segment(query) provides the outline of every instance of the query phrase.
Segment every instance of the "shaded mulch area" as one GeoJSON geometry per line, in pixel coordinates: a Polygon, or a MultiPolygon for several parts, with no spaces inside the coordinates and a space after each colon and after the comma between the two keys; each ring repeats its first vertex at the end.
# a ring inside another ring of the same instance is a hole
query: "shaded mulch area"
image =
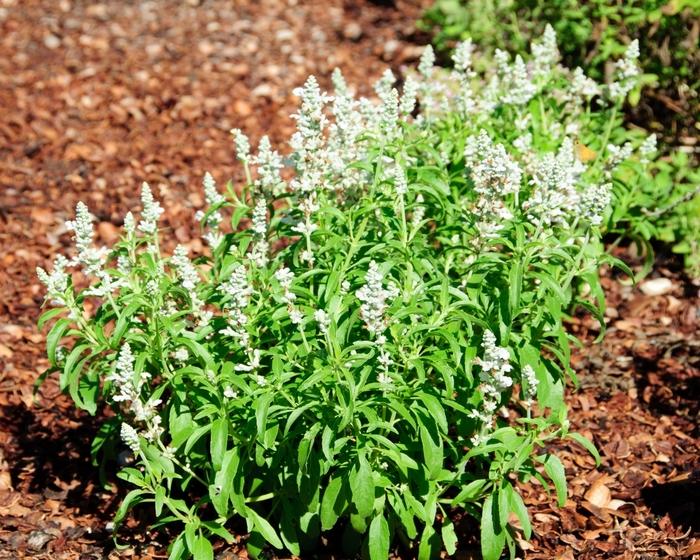
{"type": "Polygon", "coordinates": [[[595,443],[602,456],[602,464],[596,469],[593,459],[574,443],[555,447],[565,465],[569,484],[569,498],[564,508],[557,508],[539,486],[526,486],[527,503],[534,508],[536,539],[527,548],[526,558],[541,559],[549,558],[576,559],[618,558],[631,559],[688,558],[700,553],[698,522],[700,515],[700,451],[697,420],[700,407],[700,304],[698,285],[683,276],[677,260],[666,262],[660,257],[652,275],[636,288],[609,272],[603,280],[609,306],[606,315],[606,334],[601,344],[593,343],[601,328],[591,317],[573,318],[571,330],[584,340],[585,346],[574,353],[573,366],[579,378],[580,389],[569,393],[571,429],[582,433],[595,443]],[[662,286],[658,295],[648,295],[643,292],[662,286]]]}
{"type": "MultiPolygon", "coordinates": [[[[78,200],[86,201],[97,218],[98,243],[114,242],[125,211],[138,205],[139,182],[146,180],[154,187],[166,210],[164,224],[170,244],[184,243],[197,252],[193,214],[204,203],[199,184],[206,169],[221,183],[241,172],[235,164],[229,129],[239,126],[255,141],[267,133],[278,145],[290,135],[295,101],[291,91],[313,72],[325,86],[335,65],[364,93],[388,65],[396,71],[418,59],[424,39],[413,28],[423,0],[385,2],[326,0],[167,0],[93,3],[82,0],[0,0],[0,397],[0,558],[86,559],[112,557],[163,558],[165,539],[145,530],[147,511],[137,515],[119,535],[130,547],[115,552],[108,525],[121,497],[112,483],[104,484],[89,457],[90,442],[100,422],[74,410],[51,379],[34,398],[33,382],[46,367],[42,335],[35,326],[43,295],[33,271],[71,243],[64,224],[78,200]]],[[[574,444],[559,447],[571,481],[570,500],[562,510],[538,485],[523,487],[534,517],[535,539],[521,551],[526,558],[642,558],[687,557],[700,550],[690,524],[698,516],[698,344],[698,287],[661,262],[655,274],[672,279],[671,292],[650,297],[610,276],[606,280],[609,331],[603,343],[575,353],[582,388],[570,396],[572,428],[591,436],[604,456],[600,468],[574,444]]],[[[589,343],[597,333],[589,318],[574,318],[571,328],[589,343]]],[[[466,543],[474,542],[473,523],[465,523],[461,558],[476,558],[466,543]]],[[[218,548],[222,557],[246,556],[243,550],[218,548]]]]}

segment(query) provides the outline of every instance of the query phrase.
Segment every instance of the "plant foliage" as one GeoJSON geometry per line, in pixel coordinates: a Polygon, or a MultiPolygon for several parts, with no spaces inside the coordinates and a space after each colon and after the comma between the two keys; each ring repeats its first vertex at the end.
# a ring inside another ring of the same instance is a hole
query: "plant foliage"
{"type": "Polygon", "coordinates": [[[566,499],[565,470],[549,444],[570,437],[596,455],[591,442],[569,430],[563,395],[567,379],[574,378],[564,320],[577,307],[602,318],[604,304],[598,271],[603,264],[618,264],[603,249],[600,236],[619,227],[655,153],[654,142],[617,128],[618,108],[638,79],[633,45],[618,64],[615,81],[604,86],[559,65],[556,40],[550,29],[534,46],[531,62],[502,55],[494,71],[478,77],[471,67],[472,44],[459,45],[452,72],[435,67],[431,48],[426,49],[417,72],[406,77],[400,96],[390,71],[375,85],[378,100],[356,99],[336,70],[333,95],[323,92],[312,76],[298,92],[301,102],[289,157],[294,173],[284,181],[284,161],[264,137],[254,154],[243,132],[232,132],[247,179],[244,185],[227,184],[223,195],[209,173],[203,180],[208,207],[197,215],[208,249],[192,261],[183,245],[166,255],[157,225],[162,209],[144,183],[140,219],[126,215],[122,239],[111,248],[94,247],[90,211],[81,203],[71,223],[77,250],[71,259],[59,255],[51,272],[38,271],[55,308],[45,312],[39,325],[52,323],[46,340],[51,369],[78,406],[95,415],[105,405],[112,410],[94,444],[96,454],[127,448],[132,459],[117,473],[131,488],[115,517],[118,525],[135,505],[149,504],[158,525],[171,524],[180,531],[170,547],[170,558],[212,559],[215,539],[232,540],[230,519],[247,521],[249,553],[258,557],[267,546],[299,554],[316,548],[322,531],[340,531],[345,551],[383,560],[395,546],[409,547],[421,560],[456,551],[457,539],[451,517],[457,507],[480,520],[483,558],[497,560],[506,548],[514,556],[516,535],[531,536],[531,523],[515,482],[535,477],[563,504],[566,499]],[[79,271],[88,287],[76,290],[73,275],[79,271]]]}

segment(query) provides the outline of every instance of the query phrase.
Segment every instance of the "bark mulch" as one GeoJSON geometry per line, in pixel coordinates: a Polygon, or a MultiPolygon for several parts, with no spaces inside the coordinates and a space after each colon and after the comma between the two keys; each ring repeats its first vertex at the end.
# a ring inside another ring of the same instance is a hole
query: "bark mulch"
{"type": "MultiPolygon", "coordinates": [[[[88,559],[97,558],[165,558],[164,538],[145,529],[147,520],[134,517],[120,535],[128,548],[115,551],[109,523],[121,496],[114,486],[102,484],[88,452],[99,422],[75,410],[51,379],[34,398],[33,383],[46,366],[43,335],[35,327],[43,295],[33,269],[47,265],[71,241],[64,224],[78,200],[86,201],[97,218],[98,242],[114,242],[125,211],[137,206],[140,181],[149,181],[166,209],[164,224],[171,243],[185,243],[197,252],[192,216],[203,202],[199,184],[208,169],[220,183],[240,177],[228,131],[236,126],[256,140],[267,133],[277,145],[290,135],[295,99],[290,92],[314,72],[325,86],[336,65],[363,94],[388,65],[396,71],[418,59],[425,39],[413,27],[425,0],[235,0],[173,0],[94,2],[83,0],[0,0],[0,558],[88,559]]],[[[575,317],[570,328],[587,342],[574,357],[581,387],[569,396],[572,428],[590,436],[602,451],[603,463],[598,469],[584,451],[573,444],[559,447],[571,483],[567,505],[560,509],[539,485],[522,488],[534,517],[535,538],[520,552],[526,559],[683,558],[700,553],[698,534],[698,404],[700,353],[698,288],[670,265],[660,264],[653,275],[670,279],[670,291],[650,296],[608,275],[608,332],[602,345],[590,346],[597,329],[589,318],[575,317]]],[[[465,522],[460,558],[478,558],[467,543],[474,542],[473,525],[465,522]]],[[[219,558],[245,557],[244,549],[218,547],[219,558]]]]}

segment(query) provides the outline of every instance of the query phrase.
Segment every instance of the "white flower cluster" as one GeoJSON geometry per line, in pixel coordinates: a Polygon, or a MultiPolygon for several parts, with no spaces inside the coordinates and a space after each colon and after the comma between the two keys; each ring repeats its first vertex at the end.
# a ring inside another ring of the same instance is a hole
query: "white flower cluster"
{"type": "Polygon", "coordinates": [[[536,376],[534,369],[528,364],[523,367],[521,371],[522,381],[524,385],[524,391],[528,406],[536,398],[539,381],[536,376]]]}
{"type": "Polygon", "coordinates": [[[138,225],[138,229],[145,234],[150,235],[157,233],[157,223],[164,210],[154,198],[151,190],[148,184],[145,182],[142,184],[141,199],[143,209],[140,221],[138,225]]]}
{"type": "Polygon", "coordinates": [[[634,39],[628,46],[622,59],[618,60],[615,65],[614,76],[614,81],[609,84],[609,94],[612,99],[619,102],[623,100],[628,93],[635,87],[640,71],[638,61],[640,54],[638,39],[634,39]]]}
{"type": "Polygon", "coordinates": [[[589,101],[593,97],[600,94],[600,87],[596,81],[585,75],[583,69],[579,67],[576,67],[573,72],[571,77],[569,90],[568,91],[568,98],[571,100],[582,100],[589,101]]]}
{"type": "Polygon", "coordinates": [[[360,170],[349,167],[349,164],[362,158],[364,154],[364,146],[359,137],[366,129],[368,124],[364,122],[363,114],[359,109],[359,102],[355,99],[350,91],[340,70],[335,69],[332,75],[332,80],[334,91],[331,109],[334,119],[328,128],[328,133],[324,156],[327,162],[327,169],[330,175],[329,186],[342,198],[353,191],[362,182],[363,174],[360,170]]]}
{"type": "Polygon", "coordinates": [[[199,296],[197,292],[197,287],[201,281],[197,269],[192,263],[189,258],[187,249],[182,245],[178,245],[175,249],[170,261],[175,270],[181,285],[187,292],[190,299],[193,313],[198,319],[198,325],[201,327],[206,326],[212,317],[212,313],[205,310],[205,306],[204,302],[199,296]]]}
{"type": "Polygon", "coordinates": [[[142,390],[151,376],[144,370],[138,375],[134,368],[135,358],[128,343],[125,343],[120,350],[113,371],[107,376],[106,380],[112,383],[114,392],[112,399],[115,403],[120,403],[126,413],[133,416],[135,422],[143,428],[139,431],[134,427],[126,423],[122,424],[122,440],[136,453],[139,448],[139,436],[144,437],[147,441],[156,442],[163,433],[163,429],[157,407],[161,404],[161,399],[150,399],[144,402],[141,397],[142,390]]]}
{"type": "Polygon", "coordinates": [[[388,325],[388,317],[386,317],[386,311],[390,304],[390,300],[396,297],[399,293],[398,289],[394,284],[390,284],[386,289],[383,285],[384,277],[376,261],[372,260],[369,264],[368,272],[365,277],[365,284],[357,291],[356,296],[362,303],[360,309],[360,314],[368,331],[375,337],[380,337],[388,325]]]}
{"type": "Polygon", "coordinates": [[[313,215],[318,208],[317,201],[318,192],[329,188],[330,184],[327,173],[328,158],[324,148],[326,140],[324,132],[328,125],[328,119],[324,113],[325,106],[333,98],[321,90],[315,77],[310,75],[303,88],[298,88],[293,92],[301,98],[301,106],[298,113],[291,116],[297,121],[297,130],[289,141],[293,151],[292,157],[296,167],[296,175],[289,186],[300,198],[299,206],[304,218],[295,229],[305,237],[307,249],[302,255],[302,260],[313,266],[315,261],[311,247],[311,234],[318,227],[313,221],[313,215]]]}
{"type": "Polygon", "coordinates": [[[633,152],[633,145],[629,142],[627,142],[621,146],[617,146],[609,143],[606,149],[608,156],[606,163],[606,165],[610,171],[624,161],[630,158],[633,152]]]}
{"type": "Polygon", "coordinates": [[[504,203],[504,197],[519,192],[522,180],[523,172],[518,163],[510,157],[503,145],[493,143],[487,132],[482,130],[478,136],[468,138],[465,147],[465,161],[478,199],[472,210],[479,219],[478,228],[485,237],[491,236],[503,227],[503,222],[511,219],[512,215],[504,203]]]}
{"type": "Polygon", "coordinates": [[[73,237],[78,252],[73,262],[74,265],[83,265],[86,275],[99,275],[102,269],[107,251],[105,248],[97,248],[93,247],[93,239],[94,235],[92,223],[93,217],[89,212],[87,206],[82,202],[78,202],[76,208],[76,215],[75,220],[66,222],[66,228],[74,233],[73,237]]]}
{"type": "Polygon", "coordinates": [[[219,209],[213,210],[214,207],[217,207],[224,203],[225,199],[217,190],[215,181],[211,174],[207,172],[204,176],[203,181],[203,186],[205,197],[208,207],[208,215],[201,211],[197,212],[195,216],[196,220],[201,221],[206,217],[206,221],[205,225],[208,231],[204,234],[204,238],[212,249],[216,249],[223,239],[223,236],[220,231],[220,225],[223,221],[223,217],[219,209]]]}
{"type": "Polygon", "coordinates": [[[222,334],[233,337],[244,349],[248,350],[250,346],[250,336],[247,331],[248,317],[245,311],[249,304],[254,291],[248,280],[248,272],[243,264],[238,264],[233,269],[229,278],[219,286],[219,290],[227,297],[227,301],[224,303],[223,308],[227,312],[228,318],[228,326],[221,331],[222,334]]]}
{"type": "Polygon", "coordinates": [[[248,137],[239,129],[235,128],[230,131],[234,139],[234,142],[236,150],[236,154],[238,158],[243,162],[248,162],[250,158],[250,143],[248,137]]]}
{"type": "Polygon", "coordinates": [[[252,346],[251,339],[248,329],[249,317],[247,313],[247,308],[255,292],[248,279],[248,271],[243,264],[237,264],[233,269],[229,278],[219,286],[219,290],[227,297],[222,307],[227,313],[227,326],[219,332],[223,335],[232,337],[240,345],[247,357],[247,363],[241,363],[234,366],[237,371],[253,372],[260,366],[260,350],[252,346]]]}
{"type": "Polygon", "coordinates": [[[472,415],[483,423],[480,437],[476,437],[474,443],[479,443],[484,434],[488,432],[493,427],[495,415],[501,401],[502,393],[513,385],[513,380],[509,375],[513,368],[510,362],[510,354],[507,348],[497,346],[496,336],[490,331],[486,330],[482,337],[483,358],[476,358],[475,362],[481,369],[480,375],[482,402],[481,409],[473,411],[472,415]]]}
{"type": "Polygon", "coordinates": [[[427,45],[424,49],[419,62],[418,68],[418,72],[422,80],[419,85],[418,89],[421,108],[421,113],[418,119],[430,118],[432,115],[442,113],[448,109],[448,98],[447,100],[448,89],[442,79],[435,79],[435,56],[434,51],[431,45],[427,45]]]}
{"type": "Polygon", "coordinates": [[[381,272],[376,261],[372,260],[369,264],[369,268],[365,277],[365,284],[357,291],[356,296],[362,303],[360,307],[360,315],[365,323],[365,327],[374,338],[378,351],[378,360],[380,367],[377,379],[384,390],[390,390],[393,386],[393,380],[389,373],[389,369],[393,362],[386,346],[387,340],[384,334],[389,322],[386,312],[390,305],[392,300],[400,294],[398,288],[392,283],[384,287],[384,276],[381,272]]]}
{"type": "Polygon", "coordinates": [[[49,274],[41,267],[36,267],[36,272],[39,279],[45,286],[47,290],[47,296],[50,300],[52,305],[57,306],[68,306],[69,302],[66,296],[66,291],[68,287],[69,275],[65,270],[71,263],[62,255],[58,255],[53,264],[53,269],[49,274]]]}
{"type": "Polygon", "coordinates": [[[303,315],[299,309],[295,306],[296,294],[291,291],[291,287],[295,276],[291,270],[285,267],[282,267],[275,272],[275,278],[279,283],[283,290],[282,300],[287,304],[289,317],[292,323],[299,326],[303,320],[303,315]]]}
{"type": "Polygon", "coordinates": [[[260,197],[256,202],[253,211],[252,220],[252,224],[251,228],[254,234],[254,239],[250,254],[250,260],[258,267],[262,267],[266,266],[269,260],[269,243],[267,240],[268,225],[267,220],[267,204],[265,198],[260,197]]]}
{"type": "Polygon", "coordinates": [[[535,164],[530,183],[533,188],[532,194],[523,204],[523,209],[527,212],[528,218],[538,225],[546,226],[557,225],[563,226],[567,224],[572,212],[576,212],[579,202],[579,196],[576,186],[581,175],[585,170],[585,165],[575,157],[573,142],[567,137],[556,154],[548,153],[541,157],[535,164]]]}
{"type": "Polygon", "coordinates": [[[365,278],[365,284],[359,289],[355,295],[362,303],[360,307],[360,316],[365,323],[365,327],[374,338],[379,354],[377,358],[380,369],[377,375],[377,380],[385,392],[394,387],[394,381],[389,373],[389,368],[393,362],[386,346],[387,340],[384,334],[389,322],[386,312],[390,305],[391,300],[399,295],[399,289],[392,283],[384,288],[384,277],[375,261],[371,260],[365,278]]]}
{"type": "Polygon", "coordinates": [[[641,163],[646,164],[650,163],[650,158],[657,150],[657,138],[656,134],[650,134],[642,143],[639,148],[640,159],[641,163]]]}
{"type": "Polygon", "coordinates": [[[327,334],[330,327],[330,323],[331,321],[330,317],[326,311],[322,309],[317,309],[314,313],[314,319],[318,324],[319,329],[322,334],[327,334]]]}
{"type": "Polygon", "coordinates": [[[498,85],[501,92],[500,103],[509,104],[519,106],[526,105],[536,94],[538,89],[531,76],[529,75],[527,67],[522,57],[518,54],[512,64],[509,64],[509,55],[507,52],[497,49],[494,56],[498,70],[498,85]]]}
{"type": "Polygon", "coordinates": [[[556,33],[551,25],[547,23],[542,37],[538,40],[532,42],[531,47],[531,52],[533,63],[533,75],[536,80],[543,79],[547,79],[554,66],[560,61],[560,55],[557,44],[557,38],[556,33]]]}
{"type": "Polygon", "coordinates": [[[263,197],[276,196],[281,195],[285,188],[285,184],[280,175],[281,169],[283,168],[282,157],[277,151],[273,150],[268,136],[263,136],[259,142],[257,155],[251,159],[256,166],[258,176],[254,183],[256,189],[263,197]]]}
{"type": "Polygon", "coordinates": [[[476,111],[477,106],[474,97],[474,92],[472,87],[471,80],[477,76],[472,67],[472,57],[474,48],[470,39],[459,43],[456,47],[452,58],[454,63],[454,68],[453,73],[458,85],[458,91],[455,102],[457,110],[465,115],[469,115],[476,111]]]}
{"type": "Polygon", "coordinates": [[[408,76],[404,82],[402,94],[399,106],[399,112],[405,117],[410,116],[413,112],[415,110],[420,83],[412,76],[408,76]]]}
{"type": "Polygon", "coordinates": [[[604,213],[610,204],[612,197],[612,183],[604,183],[602,184],[587,187],[580,195],[580,199],[579,210],[582,217],[586,219],[593,225],[597,226],[602,223],[604,213]]]}

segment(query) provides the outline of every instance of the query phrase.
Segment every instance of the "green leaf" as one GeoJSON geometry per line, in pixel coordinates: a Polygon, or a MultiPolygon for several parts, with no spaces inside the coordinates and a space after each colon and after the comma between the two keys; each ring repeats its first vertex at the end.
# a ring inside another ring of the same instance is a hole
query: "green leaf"
{"type": "Polygon", "coordinates": [[[168,560],[183,560],[186,556],[187,551],[187,547],[185,541],[184,533],[181,533],[170,546],[168,560]]]}
{"type": "Polygon", "coordinates": [[[452,556],[456,553],[458,540],[453,523],[448,517],[445,517],[442,524],[441,531],[442,540],[446,550],[449,555],[452,556]]]}
{"type": "Polygon", "coordinates": [[[298,556],[301,554],[301,548],[299,542],[299,537],[294,523],[296,520],[296,515],[289,511],[289,509],[285,507],[280,520],[280,534],[284,545],[293,555],[298,556]]]}
{"type": "Polygon", "coordinates": [[[371,516],[374,509],[375,489],[372,471],[364,455],[361,451],[358,455],[358,464],[356,469],[351,474],[350,479],[350,483],[352,502],[356,509],[359,516],[366,519],[371,516]]]}
{"type": "Polygon", "coordinates": [[[433,395],[432,395],[423,392],[418,394],[418,398],[424,403],[430,414],[437,422],[440,429],[445,435],[448,431],[448,424],[445,411],[439,400],[433,395]]]}
{"type": "Polygon", "coordinates": [[[443,450],[442,439],[437,435],[438,440],[436,443],[425,425],[421,425],[420,430],[420,436],[425,462],[429,477],[433,479],[437,478],[442,469],[443,463],[443,450]]]}
{"type": "Polygon", "coordinates": [[[477,479],[462,487],[462,489],[452,501],[451,504],[454,506],[463,505],[464,503],[474,501],[480,497],[482,492],[488,481],[484,479],[477,479]]]}
{"type": "Polygon", "coordinates": [[[270,393],[266,393],[255,401],[254,406],[256,417],[256,423],[258,439],[262,442],[265,434],[268,414],[273,395],[270,393]]]}
{"type": "Polygon", "coordinates": [[[145,492],[140,489],[134,489],[127,494],[121,503],[114,517],[113,522],[115,526],[115,530],[117,529],[132,507],[136,505],[145,499],[144,496],[145,492]]]}
{"type": "Polygon", "coordinates": [[[483,560],[499,560],[505,546],[506,534],[505,530],[499,526],[499,514],[495,505],[493,494],[488,496],[484,502],[482,509],[481,524],[481,548],[483,560]]]}
{"type": "Polygon", "coordinates": [[[418,554],[418,560],[431,560],[437,557],[439,550],[439,539],[435,530],[431,523],[425,526],[420,540],[418,554]]]}
{"type": "Polygon", "coordinates": [[[41,314],[37,322],[37,327],[40,331],[46,323],[60,314],[66,311],[66,309],[62,307],[50,309],[41,314]]]}
{"type": "Polygon", "coordinates": [[[218,418],[213,421],[211,427],[210,446],[210,450],[213,466],[215,470],[221,469],[227,445],[228,433],[228,419],[224,418],[218,418]]]}
{"type": "Polygon", "coordinates": [[[564,467],[559,458],[551,454],[547,454],[542,462],[546,472],[554,484],[558,499],[558,503],[561,508],[565,505],[567,497],[566,478],[564,467]]]}
{"type": "Polygon", "coordinates": [[[390,537],[389,526],[383,514],[375,516],[370,525],[368,537],[368,545],[370,560],[385,560],[389,557],[390,537]]]}
{"type": "Polygon", "coordinates": [[[57,366],[56,359],[56,350],[60,341],[71,324],[70,320],[66,318],[62,318],[55,323],[47,335],[47,356],[52,366],[57,366]]]}
{"type": "Polygon", "coordinates": [[[570,432],[565,436],[574,440],[587,450],[594,458],[596,462],[596,466],[599,466],[601,463],[601,458],[599,453],[594,444],[587,438],[581,434],[576,432],[570,432]]]}
{"type": "Polygon", "coordinates": [[[194,546],[192,552],[194,560],[213,560],[214,556],[213,552],[213,548],[210,542],[204,535],[200,534],[196,538],[194,542],[194,546]]]}
{"type": "Polygon", "coordinates": [[[333,528],[342,513],[342,498],[341,494],[343,486],[343,479],[340,477],[330,479],[323,494],[320,511],[320,515],[321,525],[323,530],[329,530],[333,528]]]}
{"type": "Polygon", "coordinates": [[[157,517],[161,516],[164,504],[166,499],[166,494],[164,486],[157,486],[155,494],[155,513],[157,517]]]}
{"type": "Polygon", "coordinates": [[[522,498],[518,491],[506,482],[504,488],[509,501],[509,507],[510,511],[514,512],[520,521],[521,525],[523,529],[523,533],[526,539],[531,539],[532,529],[529,514],[522,498]]]}
{"type": "Polygon", "coordinates": [[[282,549],[283,545],[282,541],[273,527],[270,523],[251,508],[248,507],[247,514],[251,519],[257,532],[270,544],[277,549],[282,549]]]}

